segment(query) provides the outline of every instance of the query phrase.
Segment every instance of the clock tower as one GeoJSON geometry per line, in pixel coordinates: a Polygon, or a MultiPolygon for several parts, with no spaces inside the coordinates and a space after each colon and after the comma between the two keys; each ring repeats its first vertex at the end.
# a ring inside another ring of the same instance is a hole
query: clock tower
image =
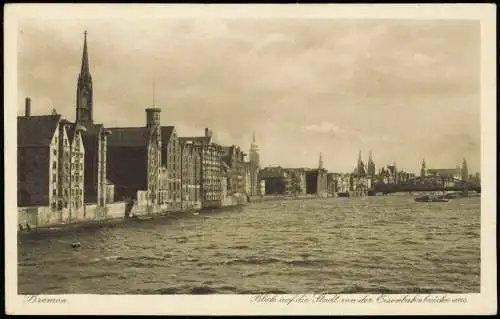
{"type": "Polygon", "coordinates": [[[87,48],[87,30],[84,33],[84,42],[82,60],[81,69],[80,73],[78,77],[77,89],[76,110],[76,121],[85,124],[93,124],[93,99],[92,78],[89,69],[88,55],[87,48]]]}

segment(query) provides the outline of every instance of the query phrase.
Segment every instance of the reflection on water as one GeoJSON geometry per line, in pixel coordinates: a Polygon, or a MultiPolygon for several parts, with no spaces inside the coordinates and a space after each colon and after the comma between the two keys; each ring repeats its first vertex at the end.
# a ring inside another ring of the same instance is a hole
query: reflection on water
{"type": "Polygon", "coordinates": [[[467,293],[480,292],[480,198],[455,199],[447,203],[415,203],[411,196],[387,196],[389,197],[339,198],[252,203],[243,210],[203,213],[172,219],[164,218],[91,230],[53,233],[49,236],[22,237],[18,243],[19,294],[54,294],[77,293],[122,294],[301,293],[442,293],[446,292],[467,293]],[[75,240],[81,241],[81,248],[72,249],[69,244],[75,240]]]}

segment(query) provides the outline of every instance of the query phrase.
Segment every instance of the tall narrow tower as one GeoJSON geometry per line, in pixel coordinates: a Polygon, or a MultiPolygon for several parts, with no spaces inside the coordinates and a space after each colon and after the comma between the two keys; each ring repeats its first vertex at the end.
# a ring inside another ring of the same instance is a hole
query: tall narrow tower
{"type": "Polygon", "coordinates": [[[420,173],[420,177],[422,178],[425,178],[427,174],[426,163],[424,158],[422,161],[421,169],[420,173]]]}
{"type": "Polygon", "coordinates": [[[89,66],[87,44],[87,30],[84,33],[84,42],[82,58],[81,69],[80,73],[78,77],[77,89],[76,108],[76,121],[85,124],[93,124],[93,99],[92,78],[90,73],[89,66]]]}
{"type": "Polygon", "coordinates": [[[319,166],[318,164],[319,169],[323,169],[323,163],[322,154],[320,151],[319,156],[319,166]]]}
{"type": "Polygon", "coordinates": [[[462,164],[461,173],[462,173],[461,176],[463,181],[466,182],[467,182],[469,177],[468,167],[465,157],[462,164]]]}
{"type": "Polygon", "coordinates": [[[375,164],[373,160],[372,153],[372,151],[370,151],[368,163],[367,165],[368,165],[367,169],[369,177],[370,176],[374,176],[376,175],[376,171],[375,164]]]}
{"type": "Polygon", "coordinates": [[[260,167],[260,158],[259,149],[256,143],[255,133],[254,131],[252,138],[252,142],[250,146],[249,159],[253,166],[254,165],[256,167],[260,167]]]}
{"type": "Polygon", "coordinates": [[[356,175],[361,176],[365,176],[366,174],[365,166],[362,160],[362,153],[360,149],[358,156],[358,160],[357,165],[355,171],[356,175]]]}
{"type": "Polygon", "coordinates": [[[160,183],[161,161],[161,124],[160,117],[161,109],[155,103],[155,85],[153,82],[153,102],[151,107],[145,109],[146,115],[146,126],[148,129],[150,138],[148,148],[147,166],[148,170],[147,186],[149,197],[149,203],[156,207],[160,202],[160,183]]]}

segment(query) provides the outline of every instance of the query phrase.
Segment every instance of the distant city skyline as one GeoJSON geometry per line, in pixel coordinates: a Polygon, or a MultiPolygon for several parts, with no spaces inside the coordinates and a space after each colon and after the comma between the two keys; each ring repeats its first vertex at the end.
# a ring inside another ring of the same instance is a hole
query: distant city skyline
{"type": "Polygon", "coordinates": [[[156,88],[156,104],[162,108],[162,124],[175,125],[180,136],[202,135],[206,126],[213,131],[216,141],[225,145],[238,144],[247,154],[255,131],[262,164],[289,167],[317,167],[321,151],[325,169],[336,172],[351,172],[355,167],[360,149],[366,164],[370,150],[377,168],[396,162],[398,168],[417,173],[424,157],[429,168],[454,168],[466,158],[471,174],[480,171],[480,31],[478,22],[445,20],[430,21],[293,19],[279,20],[183,20],[94,21],[76,20],[69,24],[40,19],[21,24],[18,43],[19,61],[18,115],[24,114],[24,97],[32,97],[32,115],[49,114],[53,108],[70,120],[74,120],[75,86],[80,67],[84,30],[88,30],[88,51],[94,86],[94,121],[109,126],[144,126],[145,108],[153,104],[153,80],[156,88]]]}

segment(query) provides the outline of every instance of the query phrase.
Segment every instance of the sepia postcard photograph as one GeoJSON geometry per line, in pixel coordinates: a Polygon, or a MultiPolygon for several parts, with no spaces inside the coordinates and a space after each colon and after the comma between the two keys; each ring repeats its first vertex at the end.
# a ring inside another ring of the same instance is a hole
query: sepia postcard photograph
{"type": "Polygon", "coordinates": [[[419,5],[235,5],[13,4],[5,6],[5,101],[5,295],[7,314],[227,315],[350,314],[496,314],[496,298],[496,6],[487,4],[419,5]]]}

